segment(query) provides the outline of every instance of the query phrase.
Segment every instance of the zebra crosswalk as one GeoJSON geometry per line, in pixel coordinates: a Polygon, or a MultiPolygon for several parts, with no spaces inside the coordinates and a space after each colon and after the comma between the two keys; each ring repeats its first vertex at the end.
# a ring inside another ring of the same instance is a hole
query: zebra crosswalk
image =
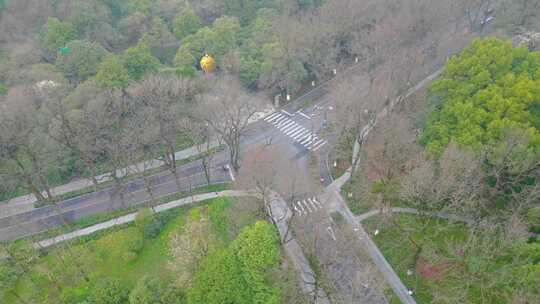
{"type": "Polygon", "coordinates": [[[321,209],[323,208],[322,204],[318,201],[316,197],[311,197],[313,198],[309,198],[299,201],[293,202],[293,208],[295,213],[299,216],[303,216],[321,209]]]}
{"type": "Polygon", "coordinates": [[[321,138],[293,120],[286,115],[281,112],[276,112],[263,119],[268,123],[272,124],[284,134],[309,150],[314,151],[318,150],[327,144],[327,141],[321,138]]]}

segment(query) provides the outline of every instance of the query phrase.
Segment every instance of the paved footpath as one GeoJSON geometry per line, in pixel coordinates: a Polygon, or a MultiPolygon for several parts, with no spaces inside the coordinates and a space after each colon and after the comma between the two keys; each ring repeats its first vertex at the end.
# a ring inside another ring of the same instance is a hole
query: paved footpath
{"type": "MultiPolygon", "coordinates": [[[[341,213],[357,234],[358,239],[367,249],[372,260],[402,303],[407,304],[416,304],[414,298],[410,295],[408,290],[375,244],[360,223],[361,220],[376,214],[376,211],[367,214],[363,217],[356,217],[350,210],[341,195],[341,189],[351,177],[352,166],[343,175],[332,182],[325,190],[323,201],[324,200],[328,202],[329,210],[341,213]]],[[[423,88],[442,73],[442,68],[427,77],[415,86],[407,91],[403,96],[400,96],[394,100],[379,113],[372,122],[364,127],[360,134],[360,142],[356,141],[353,148],[352,164],[356,164],[356,170],[360,164],[360,161],[356,161],[359,156],[362,144],[379,121],[389,114],[396,105],[405,100],[419,90],[423,88]]],[[[402,210],[400,211],[414,213],[419,211],[413,210],[402,210]]]]}
{"type": "MultiPolygon", "coordinates": [[[[35,248],[45,248],[66,241],[83,236],[89,235],[98,231],[104,230],[119,225],[125,224],[134,221],[137,214],[137,211],[117,218],[81,229],[68,233],[34,243],[35,248]]],[[[230,197],[253,196],[253,193],[248,191],[242,191],[224,190],[226,191],[208,193],[191,196],[159,205],[154,208],[154,212],[161,212],[175,208],[220,197],[230,197]]]]}
{"type": "Polygon", "coordinates": [[[289,229],[289,222],[292,216],[292,212],[287,204],[279,194],[273,192],[269,195],[271,214],[279,232],[283,248],[289,257],[296,271],[299,275],[301,280],[300,285],[303,293],[315,299],[315,304],[330,304],[330,300],[326,293],[322,288],[316,290],[316,276],[296,239],[292,235],[289,229]]]}

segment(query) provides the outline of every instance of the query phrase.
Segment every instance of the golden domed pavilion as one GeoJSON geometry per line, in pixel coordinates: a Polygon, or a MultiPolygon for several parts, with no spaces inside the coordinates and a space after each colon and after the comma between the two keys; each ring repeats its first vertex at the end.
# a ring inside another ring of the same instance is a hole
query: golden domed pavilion
{"type": "Polygon", "coordinates": [[[215,67],[215,62],[213,58],[207,54],[205,54],[202,58],[200,62],[201,69],[206,73],[210,73],[214,71],[215,67]]]}

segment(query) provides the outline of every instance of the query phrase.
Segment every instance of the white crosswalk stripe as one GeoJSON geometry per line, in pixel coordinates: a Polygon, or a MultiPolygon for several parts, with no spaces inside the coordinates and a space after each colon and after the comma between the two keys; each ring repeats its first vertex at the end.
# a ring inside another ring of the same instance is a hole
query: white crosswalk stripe
{"type": "Polygon", "coordinates": [[[284,133],[288,136],[291,137],[298,132],[304,129],[303,128],[303,127],[299,125],[296,126],[296,127],[289,130],[284,133]]]}
{"type": "Polygon", "coordinates": [[[280,115],[280,113],[276,112],[270,115],[263,119],[266,121],[270,121],[274,119],[280,115]]]}
{"type": "Polygon", "coordinates": [[[299,201],[295,201],[293,204],[293,209],[297,216],[304,216],[322,209],[323,205],[318,201],[316,197],[311,197],[299,201]]]}
{"type": "Polygon", "coordinates": [[[296,122],[282,112],[276,112],[264,118],[264,122],[265,121],[273,125],[283,133],[307,149],[314,151],[316,151],[326,145],[327,141],[323,139],[318,137],[309,130],[296,122]]]}

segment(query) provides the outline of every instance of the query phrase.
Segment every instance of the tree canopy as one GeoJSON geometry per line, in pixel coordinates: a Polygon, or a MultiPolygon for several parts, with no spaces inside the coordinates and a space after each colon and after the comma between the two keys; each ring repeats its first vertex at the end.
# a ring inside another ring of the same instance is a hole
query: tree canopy
{"type": "Polygon", "coordinates": [[[234,241],[226,248],[216,250],[203,260],[193,279],[193,286],[188,293],[188,303],[192,304],[205,303],[211,304],[228,303],[254,303],[263,304],[279,303],[280,298],[279,290],[271,285],[266,278],[266,272],[273,267],[277,266],[279,262],[279,249],[275,229],[269,223],[261,221],[251,226],[246,227],[234,241]]]}
{"type": "Polygon", "coordinates": [[[60,21],[59,19],[54,17],[50,17],[47,22],[46,28],[42,34],[42,43],[45,48],[50,52],[55,53],[60,47],[64,47],[67,43],[74,39],[76,33],[73,27],[70,23],[60,21]]]}
{"type": "Polygon", "coordinates": [[[146,41],[142,40],[137,46],[127,49],[123,55],[124,63],[130,77],[134,79],[141,79],[145,74],[157,71],[159,66],[159,60],[152,55],[149,45],[146,41]]]}
{"type": "Polygon", "coordinates": [[[118,57],[113,55],[106,58],[100,65],[96,77],[97,82],[104,88],[115,89],[121,89],[126,87],[129,81],[129,75],[127,70],[122,64],[122,63],[118,57]]]}
{"type": "Polygon", "coordinates": [[[475,41],[459,55],[452,57],[446,65],[441,78],[434,82],[429,91],[436,108],[428,120],[423,138],[429,152],[440,155],[449,142],[454,141],[461,145],[478,150],[485,144],[500,140],[508,129],[519,129],[526,133],[531,147],[540,149],[540,52],[530,52],[525,48],[513,48],[511,43],[495,38],[488,38],[475,41]]]}
{"type": "Polygon", "coordinates": [[[81,82],[95,75],[100,64],[103,59],[107,55],[107,51],[99,44],[85,40],[76,40],[69,42],[65,47],[67,52],[59,52],[58,58],[56,64],[59,70],[64,73],[65,77],[75,82],[81,82]]]}

